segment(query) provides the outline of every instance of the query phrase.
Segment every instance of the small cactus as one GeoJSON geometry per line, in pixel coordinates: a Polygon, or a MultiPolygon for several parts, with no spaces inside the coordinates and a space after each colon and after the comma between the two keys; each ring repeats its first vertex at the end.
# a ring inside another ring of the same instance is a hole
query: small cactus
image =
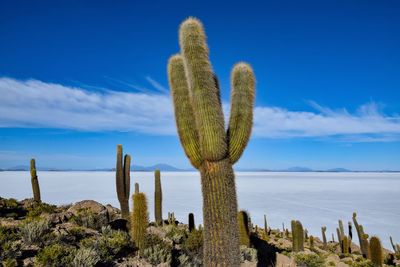
{"type": "Polygon", "coordinates": [[[342,244],[343,248],[342,252],[345,253],[349,253],[349,240],[347,236],[345,236],[347,235],[343,236],[343,241],[342,239],[343,246],[342,244]]]}
{"type": "Polygon", "coordinates": [[[383,253],[380,239],[378,237],[374,236],[373,235],[370,239],[369,244],[369,251],[370,259],[372,262],[374,266],[378,267],[382,266],[383,262],[383,253]]]}
{"type": "Polygon", "coordinates": [[[294,220],[291,221],[292,238],[292,250],[295,252],[299,251],[298,250],[298,235],[296,227],[296,221],[294,220]]]}
{"type": "Polygon", "coordinates": [[[246,211],[241,210],[241,211],[238,212],[238,217],[239,235],[239,239],[240,245],[244,245],[248,247],[250,246],[249,231],[249,219],[248,215],[246,211]]]}
{"type": "Polygon", "coordinates": [[[348,224],[349,238],[352,239],[353,239],[352,228],[352,224],[349,220],[348,224]]]}
{"type": "Polygon", "coordinates": [[[139,193],[139,184],[137,183],[135,183],[135,194],[139,193]]]}
{"type": "Polygon", "coordinates": [[[313,248],[314,244],[314,238],[311,234],[309,240],[310,244],[310,248],[313,248]]]}
{"type": "Polygon", "coordinates": [[[189,213],[188,219],[189,225],[189,230],[191,233],[194,229],[195,231],[195,226],[194,215],[193,213],[189,213]]]}
{"type": "Polygon", "coordinates": [[[133,239],[135,243],[139,250],[139,256],[143,251],[145,243],[145,239],[146,229],[149,223],[149,217],[147,205],[147,199],[145,193],[137,193],[132,196],[133,202],[133,208],[131,224],[131,230],[133,239]]]}
{"type": "Polygon", "coordinates": [[[268,230],[267,223],[266,214],[264,214],[264,230],[266,234],[268,234],[268,230]]]}
{"type": "Polygon", "coordinates": [[[116,174],[116,186],[118,198],[120,204],[122,216],[124,218],[129,218],[129,207],[130,185],[130,168],[131,158],[129,154],[125,154],[124,161],[122,161],[123,155],[122,149],[122,145],[118,144],[117,147],[117,151],[116,174]]]}
{"type": "Polygon", "coordinates": [[[30,161],[30,165],[31,181],[33,191],[34,201],[39,202],[41,202],[40,189],[37,175],[35,163],[35,159],[33,157],[30,161]]]}
{"type": "Polygon", "coordinates": [[[326,231],[326,227],[324,226],[325,227],[321,227],[322,233],[323,242],[323,246],[324,250],[327,250],[327,244],[326,231]]]}
{"type": "Polygon", "coordinates": [[[160,225],[162,224],[162,192],[160,176],[160,171],[161,170],[157,169],[155,171],[155,188],[154,199],[155,219],[157,224],[160,225]]]}

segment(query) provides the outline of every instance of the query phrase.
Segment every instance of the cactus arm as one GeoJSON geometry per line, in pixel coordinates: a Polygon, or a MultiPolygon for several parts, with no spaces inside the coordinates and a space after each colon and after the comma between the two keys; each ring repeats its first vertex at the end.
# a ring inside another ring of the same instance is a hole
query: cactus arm
{"type": "Polygon", "coordinates": [[[181,53],[184,58],[186,74],[189,82],[190,93],[192,97],[194,116],[195,114],[197,130],[199,134],[200,148],[201,153],[204,160],[216,161],[225,158],[227,153],[227,144],[223,114],[218,90],[211,65],[209,61],[208,50],[205,33],[202,23],[198,20],[194,18],[189,18],[182,23],[180,27],[179,36],[181,49],[181,53]]]}
{"type": "Polygon", "coordinates": [[[124,185],[123,178],[124,175],[123,170],[123,156],[122,145],[118,144],[120,145],[117,145],[117,152],[116,171],[116,184],[117,194],[119,201],[121,201],[124,194],[124,190],[123,189],[124,185]]]}
{"type": "Polygon", "coordinates": [[[199,137],[196,128],[194,115],[190,97],[189,94],[189,90],[185,74],[183,57],[179,55],[174,55],[169,59],[168,66],[168,71],[169,83],[171,88],[172,98],[174,103],[175,117],[178,133],[184,151],[193,166],[198,169],[202,161],[199,145],[199,137]]]}
{"type": "Polygon", "coordinates": [[[236,163],[241,156],[250,138],[253,120],[254,95],[255,93],[255,78],[251,66],[245,63],[239,63],[234,66],[231,75],[231,105],[228,132],[227,131],[229,146],[229,156],[232,164],[236,163]]]}
{"type": "Polygon", "coordinates": [[[128,154],[126,154],[124,158],[124,197],[129,204],[130,190],[130,174],[131,156],[128,154]]]}

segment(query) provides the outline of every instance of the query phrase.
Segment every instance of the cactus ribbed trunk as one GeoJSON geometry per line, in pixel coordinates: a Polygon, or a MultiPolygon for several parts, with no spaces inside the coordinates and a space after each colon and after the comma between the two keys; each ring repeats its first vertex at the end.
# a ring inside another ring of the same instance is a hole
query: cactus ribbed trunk
{"type": "Polygon", "coordinates": [[[32,158],[30,162],[30,166],[31,180],[32,187],[34,199],[34,201],[39,202],[41,202],[40,189],[37,175],[35,163],[35,159],[32,158]]]}
{"type": "Polygon", "coordinates": [[[154,202],[155,220],[158,225],[162,224],[162,192],[160,176],[160,171],[161,170],[157,169],[155,171],[155,185],[154,202]]]}
{"type": "Polygon", "coordinates": [[[194,229],[195,231],[195,226],[194,215],[193,213],[189,213],[188,220],[189,228],[189,230],[191,233],[194,229]]]}
{"type": "Polygon", "coordinates": [[[240,256],[237,214],[237,203],[235,183],[235,179],[232,166],[229,159],[214,162],[208,161],[204,161],[200,168],[201,179],[203,198],[204,244],[204,254],[208,256],[204,258],[203,266],[240,266],[238,254],[240,256]]]}
{"type": "Polygon", "coordinates": [[[116,186],[118,199],[120,203],[122,218],[129,218],[129,206],[130,184],[130,167],[131,159],[129,154],[125,155],[124,160],[123,158],[122,145],[118,145],[117,148],[116,174],[116,186]]]}

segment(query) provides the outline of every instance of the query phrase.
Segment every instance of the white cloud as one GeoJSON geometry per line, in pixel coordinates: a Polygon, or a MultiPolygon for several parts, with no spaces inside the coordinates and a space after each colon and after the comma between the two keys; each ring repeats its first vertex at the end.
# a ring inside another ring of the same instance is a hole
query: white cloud
{"type": "MultiPolygon", "coordinates": [[[[122,92],[110,91],[98,92],[88,91],[81,88],[65,86],[59,84],[47,83],[36,80],[22,81],[4,77],[0,81],[0,127],[40,127],[73,129],[85,131],[102,131],[106,130],[133,131],[158,135],[176,135],[172,104],[168,94],[141,92],[122,92]]],[[[253,136],[264,138],[321,137],[333,137],[353,142],[392,141],[400,139],[400,116],[389,116],[380,112],[376,104],[372,102],[361,106],[355,114],[351,114],[344,109],[340,110],[332,110],[311,102],[316,111],[312,112],[291,111],[278,107],[268,107],[256,106],[254,112],[254,121],[253,136]]],[[[165,92],[165,88],[149,77],[145,77],[158,91],[165,92]]],[[[230,106],[224,102],[224,111],[230,106]]]]}

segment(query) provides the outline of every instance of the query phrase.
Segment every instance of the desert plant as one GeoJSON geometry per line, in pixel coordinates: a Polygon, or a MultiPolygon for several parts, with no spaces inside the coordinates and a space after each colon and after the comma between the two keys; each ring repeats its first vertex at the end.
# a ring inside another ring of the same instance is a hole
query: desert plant
{"type": "Polygon", "coordinates": [[[135,194],[138,193],[139,193],[139,184],[137,183],[135,183],[135,194]]]}
{"type": "Polygon", "coordinates": [[[31,181],[33,192],[34,199],[36,202],[40,202],[41,201],[40,190],[37,174],[35,163],[35,159],[33,157],[30,161],[30,165],[31,181]]]}
{"type": "Polygon", "coordinates": [[[343,248],[342,253],[346,253],[345,254],[349,253],[349,246],[350,246],[348,237],[345,234],[343,237],[342,244],[343,242],[342,246],[343,248]]]}
{"type": "Polygon", "coordinates": [[[193,256],[198,255],[202,255],[203,251],[203,241],[204,243],[203,236],[203,232],[199,230],[193,230],[193,231],[189,233],[187,237],[184,241],[182,247],[186,254],[193,256]]]}
{"type": "Polygon", "coordinates": [[[352,228],[352,224],[349,220],[348,225],[349,239],[352,240],[353,239],[352,228]]]}
{"type": "Polygon", "coordinates": [[[131,222],[131,230],[132,236],[136,246],[139,248],[139,254],[142,254],[145,244],[145,239],[146,229],[149,223],[149,218],[147,204],[147,199],[145,193],[138,193],[133,195],[133,210],[131,222]]]}
{"type": "Polygon", "coordinates": [[[264,230],[266,234],[268,234],[268,230],[267,223],[266,214],[264,214],[264,230]]]}
{"type": "Polygon", "coordinates": [[[76,215],[75,215],[71,218],[71,222],[72,222],[80,226],[97,230],[99,230],[106,224],[106,220],[98,214],[94,213],[91,208],[79,208],[77,211],[76,215]]]}
{"type": "Polygon", "coordinates": [[[238,217],[239,237],[239,242],[241,246],[245,246],[249,247],[250,245],[250,238],[249,223],[249,219],[248,215],[246,211],[241,210],[241,211],[238,212],[238,217]]]}
{"type": "Polygon", "coordinates": [[[91,248],[81,248],[76,251],[72,263],[73,266],[85,267],[89,267],[94,266],[100,261],[100,256],[99,256],[97,251],[91,248]]]}
{"type": "Polygon", "coordinates": [[[162,224],[162,192],[160,176],[160,170],[158,169],[156,169],[154,175],[155,173],[155,184],[154,203],[154,211],[156,223],[159,225],[162,224]]]}
{"type": "Polygon", "coordinates": [[[324,226],[325,227],[321,227],[322,232],[323,244],[323,249],[326,250],[327,248],[327,244],[326,231],[326,227],[324,226]]]}
{"type": "Polygon", "coordinates": [[[204,227],[204,248],[203,265],[208,266],[240,266],[240,257],[237,218],[237,200],[234,174],[232,165],[238,161],[248,143],[252,126],[255,78],[251,67],[245,63],[240,63],[234,66],[232,73],[231,113],[227,133],[225,128],[218,81],[212,69],[209,59],[205,33],[202,23],[195,18],[189,18],[180,25],[179,35],[181,54],[173,55],[168,61],[168,76],[171,89],[177,127],[180,140],[186,154],[193,166],[200,171],[202,183],[204,227]]]}
{"type": "Polygon", "coordinates": [[[189,213],[188,218],[189,230],[191,233],[194,229],[195,231],[195,226],[194,215],[193,213],[189,213]]]}
{"type": "Polygon", "coordinates": [[[120,203],[122,218],[129,218],[129,207],[130,185],[130,168],[131,158],[129,154],[125,154],[124,161],[122,161],[123,156],[122,145],[118,144],[117,147],[116,175],[116,186],[118,199],[120,203]]]}
{"type": "Polygon", "coordinates": [[[297,253],[294,258],[295,262],[298,267],[325,267],[325,262],[324,258],[321,257],[316,254],[311,254],[297,253]]]}
{"type": "Polygon", "coordinates": [[[35,257],[35,263],[39,265],[40,266],[53,266],[57,267],[70,266],[70,264],[73,258],[73,251],[71,248],[57,244],[53,244],[55,245],[44,247],[35,257]]]}
{"type": "Polygon", "coordinates": [[[365,237],[365,234],[362,225],[359,225],[358,222],[356,218],[357,215],[354,211],[353,216],[353,222],[357,232],[359,240],[360,245],[360,249],[362,254],[364,258],[369,258],[368,253],[368,241],[365,237]]]}
{"type": "Polygon", "coordinates": [[[298,250],[298,238],[296,226],[296,222],[297,221],[293,220],[291,222],[292,239],[292,250],[295,252],[299,251],[298,250]]]}
{"type": "Polygon", "coordinates": [[[373,266],[382,266],[383,262],[383,253],[380,239],[378,237],[374,236],[373,235],[370,239],[369,244],[369,253],[371,262],[375,265],[373,266]]]}
{"type": "Polygon", "coordinates": [[[314,238],[311,234],[309,239],[310,247],[313,248],[314,244],[314,238]]]}
{"type": "Polygon", "coordinates": [[[240,248],[241,257],[241,261],[242,263],[246,261],[255,262],[257,261],[257,250],[253,248],[250,248],[244,245],[241,245],[240,248]]]}
{"type": "Polygon", "coordinates": [[[44,240],[44,236],[50,231],[50,226],[48,221],[46,220],[34,220],[36,221],[29,222],[25,222],[22,227],[21,230],[21,234],[24,240],[27,244],[32,244],[39,245],[43,244],[44,240]]]}
{"type": "Polygon", "coordinates": [[[298,246],[298,251],[303,251],[304,249],[304,234],[303,227],[300,221],[296,221],[296,230],[298,239],[298,243],[297,248],[298,246]]]}
{"type": "Polygon", "coordinates": [[[156,265],[163,263],[170,263],[172,260],[172,252],[171,254],[172,249],[170,246],[163,244],[154,244],[156,245],[143,249],[143,257],[147,259],[151,264],[156,265]]]}

